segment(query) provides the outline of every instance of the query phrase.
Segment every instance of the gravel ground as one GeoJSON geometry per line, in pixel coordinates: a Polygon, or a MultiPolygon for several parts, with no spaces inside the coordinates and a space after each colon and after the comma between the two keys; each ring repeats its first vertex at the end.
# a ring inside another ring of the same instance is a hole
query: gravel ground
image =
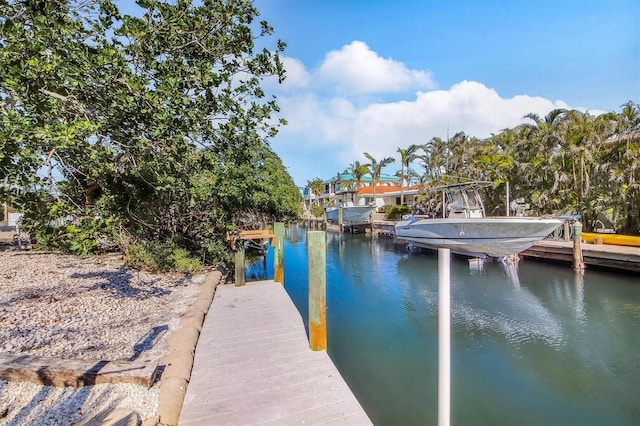
{"type": "MultiPolygon", "coordinates": [[[[205,274],[193,276],[159,275],[131,269],[124,266],[121,261],[106,256],[81,259],[71,256],[24,251],[0,251],[0,354],[22,354],[94,361],[105,360],[161,360],[166,351],[166,339],[177,327],[181,316],[197,297],[200,283],[204,282],[205,274]]],[[[59,388],[20,382],[0,381],[0,425],[67,425],[76,423],[85,416],[109,408],[120,407],[137,412],[143,420],[157,415],[159,393],[157,384],[150,389],[128,384],[104,384],[79,388],[59,388]]]]}

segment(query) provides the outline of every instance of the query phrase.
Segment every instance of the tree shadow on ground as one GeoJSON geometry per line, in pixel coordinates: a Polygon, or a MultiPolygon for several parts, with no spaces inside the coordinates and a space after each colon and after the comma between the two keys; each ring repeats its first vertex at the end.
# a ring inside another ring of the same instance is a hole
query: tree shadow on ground
{"type": "Polygon", "coordinates": [[[113,411],[113,407],[117,407],[122,399],[120,395],[113,397],[107,389],[90,398],[93,386],[89,385],[77,388],[73,387],[58,388],[51,386],[45,386],[32,398],[30,402],[16,411],[9,409],[6,419],[6,426],[19,426],[27,424],[74,424],[86,416],[95,417],[99,420],[113,411]],[[85,411],[91,408],[84,406],[89,402],[93,406],[103,406],[108,405],[108,407],[95,414],[85,411]]]}
{"type": "Polygon", "coordinates": [[[97,282],[92,286],[87,288],[87,290],[93,290],[99,288],[110,292],[113,297],[120,298],[125,298],[132,297],[140,300],[167,295],[171,293],[171,291],[153,284],[161,280],[158,278],[151,280],[146,280],[139,281],[136,285],[132,285],[133,275],[130,269],[124,266],[122,266],[117,269],[112,271],[106,271],[75,273],[69,277],[79,279],[93,279],[97,278],[103,280],[97,282]]]}
{"type": "Polygon", "coordinates": [[[151,349],[156,345],[163,335],[167,333],[169,329],[168,325],[164,324],[164,325],[154,327],[140,339],[136,343],[134,346],[134,354],[127,361],[133,361],[138,359],[144,351],[151,349]]]}

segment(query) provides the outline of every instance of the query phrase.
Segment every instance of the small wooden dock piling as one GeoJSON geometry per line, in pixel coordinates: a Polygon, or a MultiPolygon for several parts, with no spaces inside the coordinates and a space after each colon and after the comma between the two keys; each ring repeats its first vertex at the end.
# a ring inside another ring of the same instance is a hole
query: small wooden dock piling
{"type": "Polygon", "coordinates": [[[279,222],[274,224],[274,281],[283,284],[284,282],[284,224],[279,222]]]}
{"type": "MultiPolygon", "coordinates": [[[[622,246],[599,244],[591,244],[581,243],[580,250],[582,257],[582,262],[585,267],[593,266],[604,267],[618,270],[634,272],[636,273],[640,272],[640,247],[622,246]]],[[[574,243],[570,241],[542,240],[520,254],[523,256],[543,260],[559,261],[572,264],[575,260],[574,252],[574,243]]]]}
{"type": "Polygon", "coordinates": [[[231,247],[235,252],[234,259],[235,269],[234,278],[236,286],[243,286],[245,283],[245,258],[244,241],[251,240],[260,240],[269,239],[270,243],[274,246],[274,281],[284,283],[283,255],[284,245],[284,223],[274,223],[274,231],[268,230],[246,230],[232,233],[228,233],[227,238],[231,243],[231,247]]]}
{"type": "Polygon", "coordinates": [[[582,254],[581,243],[582,225],[578,220],[572,224],[573,232],[573,269],[577,271],[584,271],[584,263],[582,254]]]}
{"type": "Polygon", "coordinates": [[[311,231],[307,233],[308,243],[309,291],[308,297],[309,299],[309,344],[311,349],[315,351],[326,350],[327,346],[326,315],[326,236],[324,231],[311,231]]]}
{"type": "Polygon", "coordinates": [[[236,286],[240,286],[245,285],[245,253],[244,246],[243,242],[236,247],[235,256],[235,269],[234,280],[236,286]]]}
{"type": "MultiPolygon", "coordinates": [[[[309,239],[310,288],[309,341],[301,317],[281,282],[271,281],[252,282],[245,286],[218,286],[203,326],[196,349],[194,363],[179,420],[181,426],[212,424],[242,425],[251,424],[317,424],[372,425],[368,417],[324,349],[326,349],[326,236],[324,231],[311,231],[309,239]]],[[[284,224],[275,224],[274,233],[276,251],[284,244],[284,224]]],[[[281,253],[280,268],[284,264],[281,253]]]]}

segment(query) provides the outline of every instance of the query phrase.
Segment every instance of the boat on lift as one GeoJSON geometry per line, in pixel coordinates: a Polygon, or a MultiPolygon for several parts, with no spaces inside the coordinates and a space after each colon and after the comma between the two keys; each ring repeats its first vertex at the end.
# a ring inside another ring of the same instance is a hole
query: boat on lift
{"type": "Polygon", "coordinates": [[[417,246],[432,249],[447,248],[456,253],[474,257],[495,257],[500,258],[514,255],[525,250],[546,237],[564,223],[560,220],[553,218],[524,216],[525,205],[521,202],[512,203],[517,216],[487,216],[478,189],[493,185],[491,181],[472,181],[428,188],[432,191],[441,191],[443,199],[443,218],[430,218],[422,216],[410,216],[394,225],[396,236],[417,246]]]}
{"type": "Polygon", "coordinates": [[[351,202],[344,202],[338,206],[326,207],[325,210],[326,217],[329,222],[338,223],[339,219],[339,210],[342,209],[342,219],[344,224],[360,224],[369,222],[374,206],[372,205],[355,205],[351,202]]]}

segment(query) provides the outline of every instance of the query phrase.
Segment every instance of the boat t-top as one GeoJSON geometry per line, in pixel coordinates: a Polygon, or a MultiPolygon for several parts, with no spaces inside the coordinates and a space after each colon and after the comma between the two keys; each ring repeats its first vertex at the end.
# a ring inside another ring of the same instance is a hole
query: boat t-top
{"type": "Polygon", "coordinates": [[[421,216],[410,216],[395,225],[395,232],[397,237],[412,243],[416,246],[433,249],[448,248],[453,252],[474,257],[504,257],[516,254],[527,249],[540,240],[546,237],[563,224],[559,219],[539,217],[525,217],[522,208],[517,216],[486,216],[484,206],[477,189],[493,185],[490,181],[470,181],[429,188],[432,191],[441,191],[443,198],[443,218],[432,218],[421,216]]]}

